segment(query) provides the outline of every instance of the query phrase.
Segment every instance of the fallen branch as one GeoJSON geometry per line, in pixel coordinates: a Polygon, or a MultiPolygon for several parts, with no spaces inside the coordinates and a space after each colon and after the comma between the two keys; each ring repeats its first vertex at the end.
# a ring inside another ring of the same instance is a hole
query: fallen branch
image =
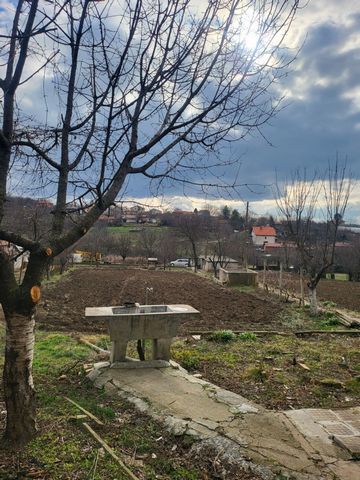
{"type": "MultiPolygon", "coordinates": [[[[285,332],[273,330],[236,330],[232,330],[234,334],[239,335],[245,333],[250,333],[255,334],[260,336],[265,335],[294,336],[323,334],[327,334],[334,335],[332,334],[344,335],[348,335],[353,336],[360,335],[360,330],[348,329],[350,330],[305,330],[301,331],[285,332]]],[[[192,336],[192,335],[209,336],[214,335],[215,331],[193,331],[187,332],[187,335],[192,336]]]]}
{"type": "MultiPolygon", "coordinates": [[[[285,332],[273,330],[250,330],[252,331],[246,330],[247,331],[241,330],[232,330],[235,334],[239,335],[245,333],[252,333],[258,335],[274,335],[287,336],[291,336],[293,332],[285,332]]],[[[214,331],[191,331],[186,334],[191,335],[202,335],[207,336],[212,335],[216,332],[214,331]]]]}
{"type": "Polygon", "coordinates": [[[82,407],[77,403],[71,399],[65,396],[63,397],[69,402],[75,406],[84,413],[90,418],[95,421],[98,425],[104,425],[103,422],[102,422],[94,415],[93,414],[82,407]]]}
{"type": "Polygon", "coordinates": [[[117,462],[125,473],[133,480],[141,480],[136,476],[132,473],[132,472],[122,461],[116,454],[112,448],[90,427],[85,421],[83,424],[84,426],[88,431],[104,449],[104,450],[108,452],[113,459],[117,462]]]}
{"type": "Polygon", "coordinates": [[[98,353],[105,354],[109,355],[111,351],[103,349],[95,345],[79,336],[74,336],[74,337],[78,342],[86,345],[94,350],[98,353]]]}
{"type": "Polygon", "coordinates": [[[348,335],[352,336],[353,335],[355,336],[360,335],[360,330],[305,330],[303,331],[296,331],[293,333],[297,336],[319,334],[342,335],[348,335]]]}

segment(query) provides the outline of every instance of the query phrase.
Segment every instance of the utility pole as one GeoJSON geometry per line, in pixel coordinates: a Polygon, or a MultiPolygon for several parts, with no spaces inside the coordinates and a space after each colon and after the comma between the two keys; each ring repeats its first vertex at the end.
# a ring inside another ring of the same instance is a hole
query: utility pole
{"type": "Polygon", "coordinates": [[[249,211],[249,201],[246,202],[246,207],[245,222],[245,229],[249,228],[248,227],[248,223],[249,211]]]}

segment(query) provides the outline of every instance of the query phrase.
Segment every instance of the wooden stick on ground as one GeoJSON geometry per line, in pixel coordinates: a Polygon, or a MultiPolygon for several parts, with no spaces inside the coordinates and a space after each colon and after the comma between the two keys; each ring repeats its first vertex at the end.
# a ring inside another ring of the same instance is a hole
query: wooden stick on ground
{"type": "MultiPolygon", "coordinates": [[[[244,333],[252,333],[258,335],[271,335],[288,336],[315,335],[319,334],[344,335],[360,335],[360,329],[350,329],[348,330],[314,330],[292,331],[286,332],[271,330],[260,330],[262,331],[254,330],[241,331],[239,330],[233,330],[233,333],[237,335],[244,333]]],[[[202,331],[192,331],[188,332],[188,335],[199,335],[208,336],[213,335],[216,331],[202,331]]]]}
{"type": "Polygon", "coordinates": [[[94,350],[99,353],[106,354],[110,355],[110,351],[108,350],[103,349],[95,345],[88,341],[77,335],[75,335],[74,338],[81,343],[85,344],[86,345],[94,350]]]}
{"type": "MultiPolygon", "coordinates": [[[[274,330],[250,330],[246,331],[242,330],[232,330],[234,334],[251,333],[253,333],[259,335],[271,335],[290,336],[294,334],[291,332],[286,332],[274,330]]],[[[207,336],[212,335],[216,332],[214,331],[204,331],[198,330],[200,331],[191,331],[186,334],[191,335],[202,335],[207,336]]]]}
{"type": "Polygon", "coordinates": [[[104,425],[104,423],[102,422],[94,415],[93,414],[82,407],[77,403],[71,399],[65,396],[63,397],[69,402],[75,406],[84,413],[90,418],[95,421],[98,425],[104,425]]]}
{"type": "Polygon", "coordinates": [[[360,335],[360,330],[354,330],[348,329],[350,330],[311,330],[297,331],[293,331],[296,336],[306,335],[321,334],[342,335],[351,335],[349,336],[356,335],[360,335]]]}
{"type": "Polygon", "coordinates": [[[110,455],[113,459],[117,461],[124,472],[133,480],[139,480],[139,478],[132,473],[132,472],[122,461],[116,454],[112,448],[90,427],[85,421],[83,424],[84,426],[88,431],[97,441],[110,455]]]}

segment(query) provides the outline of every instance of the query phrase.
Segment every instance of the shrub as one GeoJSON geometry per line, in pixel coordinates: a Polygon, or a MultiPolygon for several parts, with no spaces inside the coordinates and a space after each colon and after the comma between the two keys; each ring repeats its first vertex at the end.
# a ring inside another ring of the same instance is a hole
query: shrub
{"type": "Polygon", "coordinates": [[[220,331],[215,331],[211,337],[210,338],[211,341],[226,343],[235,340],[236,336],[236,335],[233,331],[229,330],[218,330],[220,331]]]}

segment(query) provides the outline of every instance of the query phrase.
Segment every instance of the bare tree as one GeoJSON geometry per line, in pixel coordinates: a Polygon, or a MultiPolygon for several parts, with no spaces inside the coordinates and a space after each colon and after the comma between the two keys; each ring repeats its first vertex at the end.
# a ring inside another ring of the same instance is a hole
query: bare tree
{"type": "Polygon", "coordinates": [[[167,265],[169,264],[172,259],[176,258],[178,247],[178,241],[175,234],[171,231],[167,230],[162,232],[159,236],[158,249],[156,255],[162,265],[165,271],[167,265]]]}
{"type": "Polygon", "coordinates": [[[129,234],[122,234],[117,236],[116,241],[116,247],[118,251],[118,252],[122,258],[122,259],[124,263],[126,259],[129,255],[131,251],[132,247],[132,243],[131,238],[129,234]]]}
{"type": "Polygon", "coordinates": [[[199,246],[200,242],[206,238],[206,233],[207,227],[205,218],[197,215],[195,212],[190,214],[177,214],[175,222],[176,227],[180,234],[186,239],[190,246],[193,259],[195,272],[197,271],[199,260],[199,246]]]}
{"type": "Polygon", "coordinates": [[[279,104],[271,85],[281,77],[289,63],[289,55],[280,48],[297,9],[299,0],[257,0],[250,2],[239,0],[213,0],[195,8],[189,0],[160,1],[155,3],[149,0],[100,2],[93,0],[71,0],[47,2],[18,0],[16,4],[8,2],[4,8],[0,49],[1,67],[0,79],[2,119],[0,134],[0,238],[21,246],[31,254],[21,286],[17,284],[9,257],[0,252],[0,299],[5,315],[7,327],[4,374],[4,397],[7,411],[6,432],[7,440],[21,444],[34,436],[36,429],[32,366],[34,335],[34,315],[40,295],[41,280],[49,262],[84,235],[104,211],[112,205],[122,191],[126,178],[139,174],[162,183],[180,180],[201,188],[207,181],[195,176],[195,170],[208,174],[212,166],[218,182],[217,161],[209,161],[219,141],[243,138],[251,129],[259,129],[273,114],[279,104]],[[6,229],[2,223],[10,179],[55,199],[50,230],[44,238],[30,239],[19,232],[6,229]]]}
{"type": "Polygon", "coordinates": [[[157,231],[153,228],[143,228],[139,234],[139,242],[142,254],[149,258],[154,257],[158,248],[159,237],[157,231]]]}
{"type": "Polygon", "coordinates": [[[352,182],[351,178],[345,166],[340,166],[337,160],[333,167],[329,166],[325,175],[315,174],[308,180],[305,170],[302,175],[298,170],[294,173],[290,182],[286,183],[282,190],[277,184],[277,192],[276,199],[279,212],[284,218],[287,239],[296,245],[300,260],[300,268],[305,270],[309,292],[310,306],[312,314],[316,315],[318,311],[318,305],[316,293],[317,286],[322,276],[334,263],[338,230],[345,213],[350,193],[352,182]]]}
{"type": "MultiPolygon", "coordinates": [[[[230,255],[233,251],[232,246],[233,242],[231,237],[232,229],[230,225],[222,219],[216,218],[211,223],[211,227],[209,231],[206,248],[206,256],[212,265],[215,277],[218,277],[219,268],[225,268],[228,264],[230,259],[230,255]]],[[[224,212],[223,215],[225,218],[224,212]]]]}

